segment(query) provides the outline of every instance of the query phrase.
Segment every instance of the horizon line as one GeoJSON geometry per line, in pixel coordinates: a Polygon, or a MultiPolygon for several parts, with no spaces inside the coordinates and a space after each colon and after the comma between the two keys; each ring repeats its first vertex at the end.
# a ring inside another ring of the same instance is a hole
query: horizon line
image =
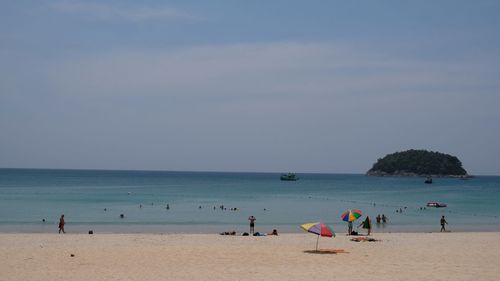
{"type": "MultiPolygon", "coordinates": [[[[5,170],[9,169],[14,170],[56,170],[79,171],[111,171],[134,172],[162,172],[197,173],[252,173],[275,174],[281,174],[291,172],[289,171],[285,172],[283,171],[279,172],[275,171],[231,171],[209,170],[174,170],[152,169],[121,169],[117,168],[113,169],[107,168],[56,168],[18,167],[0,167],[0,170],[4,169],[5,170]]],[[[292,172],[298,174],[324,174],[347,175],[366,175],[366,173],[344,172],[292,172]]],[[[500,175],[488,174],[467,174],[470,176],[500,176],[500,175]]],[[[394,175],[394,177],[402,177],[400,176],[394,175]]]]}

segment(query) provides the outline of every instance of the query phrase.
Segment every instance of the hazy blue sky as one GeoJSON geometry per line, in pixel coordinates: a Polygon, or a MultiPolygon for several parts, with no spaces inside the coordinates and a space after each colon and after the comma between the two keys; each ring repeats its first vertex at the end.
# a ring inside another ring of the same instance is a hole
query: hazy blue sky
{"type": "Polygon", "coordinates": [[[435,150],[458,156],[471,174],[500,174],[500,1],[233,1],[25,1],[0,1],[0,167],[138,169],[227,171],[366,172],[376,160],[388,153],[413,148],[435,150]]]}

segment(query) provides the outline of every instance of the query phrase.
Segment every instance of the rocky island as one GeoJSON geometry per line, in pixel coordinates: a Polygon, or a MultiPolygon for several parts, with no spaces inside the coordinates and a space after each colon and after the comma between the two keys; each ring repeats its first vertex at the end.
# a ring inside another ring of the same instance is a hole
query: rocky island
{"type": "Polygon", "coordinates": [[[379,159],[367,173],[370,176],[433,176],[468,177],[466,170],[462,167],[462,163],[457,157],[443,153],[424,150],[415,150],[410,150],[388,154],[383,158],[379,159]]]}

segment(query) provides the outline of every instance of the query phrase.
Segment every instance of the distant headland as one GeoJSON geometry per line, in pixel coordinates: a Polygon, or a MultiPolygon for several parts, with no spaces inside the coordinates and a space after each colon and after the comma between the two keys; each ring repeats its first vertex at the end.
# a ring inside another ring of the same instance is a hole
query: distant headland
{"type": "Polygon", "coordinates": [[[457,157],[443,153],[424,150],[416,150],[413,149],[405,151],[392,153],[387,155],[383,158],[379,159],[366,174],[370,176],[431,176],[468,177],[467,171],[462,167],[462,163],[457,157]]]}

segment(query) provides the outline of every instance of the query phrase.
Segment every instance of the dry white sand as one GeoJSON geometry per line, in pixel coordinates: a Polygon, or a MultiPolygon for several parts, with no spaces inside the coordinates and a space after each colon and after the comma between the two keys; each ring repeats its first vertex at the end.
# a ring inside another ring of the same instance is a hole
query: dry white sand
{"type": "Polygon", "coordinates": [[[344,254],[319,254],[306,252],[315,248],[316,235],[306,234],[286,234],[275,237],[250,237],[188,234],[99,234],[92,235],[74,234],[0,234],[0,280],[142,280],[500,280],[500,233],[416,233],[374,234],[372,238],[381,239],[381,242],[351,242],[347,236],[340,235],[335,238],[320,238],[320,249],[343,249],[349,252],[344,254]]]}

